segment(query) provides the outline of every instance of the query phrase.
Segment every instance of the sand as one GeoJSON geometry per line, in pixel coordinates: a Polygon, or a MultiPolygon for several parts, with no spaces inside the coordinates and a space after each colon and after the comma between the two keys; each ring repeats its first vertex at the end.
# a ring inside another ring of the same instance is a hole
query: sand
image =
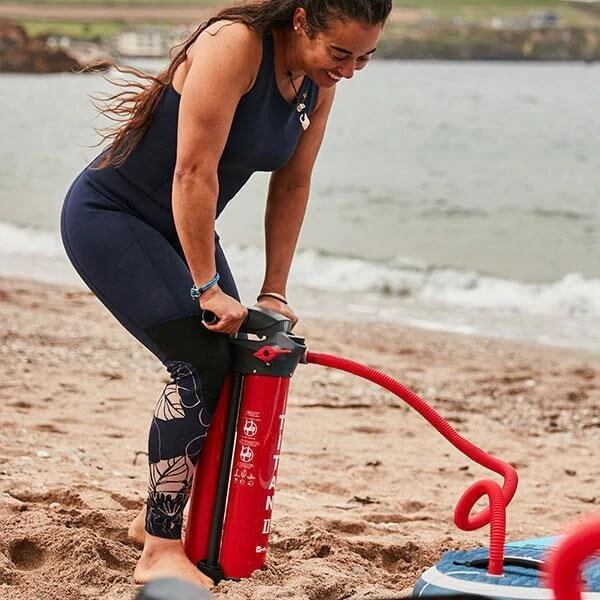
{"type": "MultiPolygon", "coordinates": [[[[120,327],[91,294],[79,290],[7,279],[0,281],[0,360],[2,366],[0,432],[0,599],[30,599],[131,598],[137,589],[131,575],[140,552],[126,541],[127,526],[141,506],[146,486],[146,436],[152,410],[166,378],[161,365],[120,327]]],[[[229,599],[300,598],[319,600],[391,598],[409,590],[422,570],[437,561],[444,550],[485,544],[487,531],[468,533],[457,530],[451,521],[454,505],[468,484],[488,473],[462,456],[397,398],[365,381],[320,367],[300,365],[292,383],[267,567],[245,582],[220,584],[214,596],[229,599]]],[[[404,382],[431,402],[462,434],[518,467],[521,483],[509,512],[509,539],[555,534],[577,517],[598,511],[600,466],[596,457],[600,428],[600,356],[575,351],[397,327],[385,327],[309,321],[298,326],[313,351],[334,351],[375,366],[404,382]]]]}

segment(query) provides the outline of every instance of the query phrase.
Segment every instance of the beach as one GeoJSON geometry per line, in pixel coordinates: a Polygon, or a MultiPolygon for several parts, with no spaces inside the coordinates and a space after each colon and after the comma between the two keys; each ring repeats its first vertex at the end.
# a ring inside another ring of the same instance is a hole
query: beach
{"type": "MultiPolygon", "coordinates": [[[[60,596],[62,600],[90,598],[126,599],[136,592],[131,576],[140,551],[127,542],[127,527],[143,503],[146,485],[146,439],[153,408],[167,379],[161,364],[126,332],[90,293],[79,288],[6,278],[0,280],[0,359],[2,368],[0,434],[0,598],[15,600],[60,596]]],[[[460,532],[452,523],[454,504],[471,482],[490,474],[469,461],[399,399],[369,382],[312,365],[299,365],[291,386],[266,567],[247,581],[222,583],[214,591],[215,597],[237,599],[290,598],[327,599],[392,598],[409,591],[420,573],[439,559],[443,551],[486,544],[488,531],[460,532]]],[[[521,482],[508,511],[508,540],[557,534],[575,519],[599,510],[597,443],[600,430],[600,354],[521,342],[414,329],[400,325],[303,319],[297,328],[311,351],[338,353],[380,369],[418,392],[464,436],[517,467],[521,482]]]]}

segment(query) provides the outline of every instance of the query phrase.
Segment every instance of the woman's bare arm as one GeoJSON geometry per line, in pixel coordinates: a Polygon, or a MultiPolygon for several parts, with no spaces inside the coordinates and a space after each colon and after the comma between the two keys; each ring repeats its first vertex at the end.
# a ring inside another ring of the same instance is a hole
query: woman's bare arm
{"type": "Polygon", "coordinates": [[[312,170],[323,139],[327,121],[334,98],[335,88],[320,89],[318,104],[310,117],[311,125],[304,133],[289,163],[271,175],[265,218],[265,239],[266,267],[265,276],[261,291],[275,292],[285,295],[288,276],[308,201],[312,170]]]}
{"type": "Polygon", "coordinates": [[[215,274],[214,226],[217,200],[219,194],[217,169],[231,126],[234,114],[241,96],[249,90],[256,76],[261,56],[260,38],[241,23],[215,24],[199,36],[188,59],[191,63],[184,81],[179,113],[177,155],[172,194],[173,212],[177,230],[194,282],[200,285],[210,280],[215,274]]]}

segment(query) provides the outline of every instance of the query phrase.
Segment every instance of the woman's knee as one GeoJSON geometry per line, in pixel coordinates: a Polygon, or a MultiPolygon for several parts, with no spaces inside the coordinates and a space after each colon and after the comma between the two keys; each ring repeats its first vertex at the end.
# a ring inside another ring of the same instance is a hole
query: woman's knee
{"type": "Polygon", "coordinates": [[[163,360],[175,382],[180,381],[180,386],[185,393],[181,403],[193,405],[199,397],[205,409],[212,415],[216,407],[222,386],[230,369],[230,352],[227,336],[209,331],[203,327],[200,315],[181,318],[157,325],[144,331],[162,352],[163,360]],[[187,382],[183,383],[184,378],[187,382]]]}

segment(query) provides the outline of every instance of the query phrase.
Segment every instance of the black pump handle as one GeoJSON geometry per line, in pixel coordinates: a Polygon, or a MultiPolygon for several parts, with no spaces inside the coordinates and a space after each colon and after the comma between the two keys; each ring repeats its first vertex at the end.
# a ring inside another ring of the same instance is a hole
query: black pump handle
{"type": "MultiPolygon", "coordinates": [[[[291,331],[291,321],[286,317],[278,313],[258,308],[248,308],[248,314],[239,331],[245,333],[266,337],[277,332],[282,332],[286,333],[291,331]]],[[[216,324],[219,320],[217,316],[214,312],[207,310],[202,310],[202,321],[210,325],[216,324]]]]}

